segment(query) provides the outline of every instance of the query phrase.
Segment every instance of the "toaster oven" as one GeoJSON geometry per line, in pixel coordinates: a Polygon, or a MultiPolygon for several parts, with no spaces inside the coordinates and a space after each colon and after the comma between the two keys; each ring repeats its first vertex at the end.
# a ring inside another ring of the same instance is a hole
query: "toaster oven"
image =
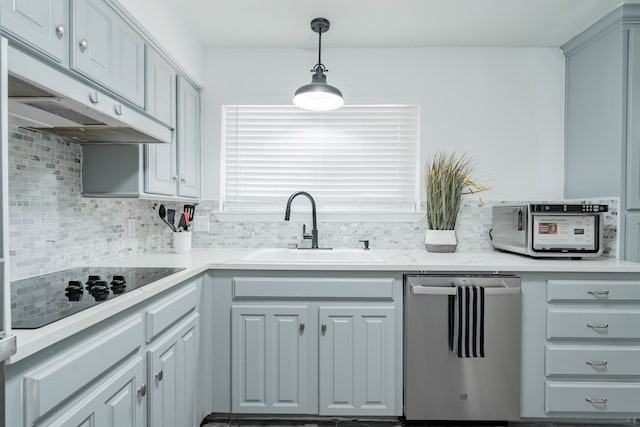
{"type": "Polygon", "coordinates": [[[493,224],[490,234],[493,246],[497,249],[526,255],[534,257],[559,257],[572,258],[597,257],[601,255],[603,250],[602,242],[603,236],[604,213],[608,211],[608,206],[599,204],[524,204],[518,205],[493,206],[493,224]]]}

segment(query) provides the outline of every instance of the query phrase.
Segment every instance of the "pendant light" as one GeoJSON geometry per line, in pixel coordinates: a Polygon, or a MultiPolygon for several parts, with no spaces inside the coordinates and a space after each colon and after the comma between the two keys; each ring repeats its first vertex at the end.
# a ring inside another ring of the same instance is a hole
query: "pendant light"
{"type": "Polygon", "coordinates": [[[319,34],[318,55],[318,62],[311,71],[313,74],[311,83],[302,86],[296,91],[292,102],[297,106],[306,110],[319,111],[328,111],[338,109],[344,105],[344,100],[341,91],[335,87],[327,84],[325,72],[329,72],[321,61],[321,38],[323,33],[329,30],[330,24],[328,20],[324,18],[316,18],[311,21],[311,29],[315,32],[319,34]]]}

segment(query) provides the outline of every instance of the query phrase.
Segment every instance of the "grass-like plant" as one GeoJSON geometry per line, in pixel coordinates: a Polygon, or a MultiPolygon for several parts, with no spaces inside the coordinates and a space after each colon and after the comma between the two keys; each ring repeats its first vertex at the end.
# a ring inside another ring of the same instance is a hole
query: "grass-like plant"
{"type": "Polygon", "coordinates": [[[454,230],[462,196],[466,194],[473,194],[487,190],[487,187],[477,185],[471,180],[470,175],[473,170],[473,161],[466,153],[456,157],[456,153],[448,154],[439,151],[428,163],[426,181],[427,203],[427,217],[429,229],[436,230],[454,230]]]}

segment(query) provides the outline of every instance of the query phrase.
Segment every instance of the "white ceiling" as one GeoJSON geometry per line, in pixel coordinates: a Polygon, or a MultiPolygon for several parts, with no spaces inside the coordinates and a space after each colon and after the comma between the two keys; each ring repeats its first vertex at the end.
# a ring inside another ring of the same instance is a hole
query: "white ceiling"
{"type": "MultiPolygon", "coordinates": [[[[310,30],[310,20],[316,17],[325,17],[331,21],[331,29],[323,39],[323,47],[404,47],[427,46],[559,46],[622,3],[622,0],[179,0],[174,4],[178,13],[184,14],[189,27],[195,31],[197,37],[205,47],[289,47],[308,48],[317,45],[317,35],[310,30]]],[[[626,3],[639,1],[627,0],[626,3]]]]}

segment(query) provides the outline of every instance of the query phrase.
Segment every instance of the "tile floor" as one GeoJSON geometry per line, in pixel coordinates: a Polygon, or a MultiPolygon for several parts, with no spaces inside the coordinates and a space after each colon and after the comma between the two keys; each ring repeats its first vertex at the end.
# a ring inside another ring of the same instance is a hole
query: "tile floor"
{"type": "MultiPolygon", "coordinates": [[[[361,420],[345,419],[325,419],[311,418],[289,419],[267,419],[245,418],[233,418],[209,416],[202,422],[201,427],[402,427],[403,423],[399,420],[394,418],[384,419],[365,419],[361,420]]],[[[580,423],[566,424],[542,423],[518,422],[507,424],[511,427],[611,427],[628,426],[632,424],[584,424],[580,423]]],[[[436,427],[461,427],[456,424],[446,423],[441,424],[437,422],[423,424],[412,422],[403,424],[407,427],[419,427],[423,426],[436,427]]],[[[466,427],[470,426],[479,427],[495,427],[495,424],[485,424],[477,422],[460,425],[466,427]]]]}

